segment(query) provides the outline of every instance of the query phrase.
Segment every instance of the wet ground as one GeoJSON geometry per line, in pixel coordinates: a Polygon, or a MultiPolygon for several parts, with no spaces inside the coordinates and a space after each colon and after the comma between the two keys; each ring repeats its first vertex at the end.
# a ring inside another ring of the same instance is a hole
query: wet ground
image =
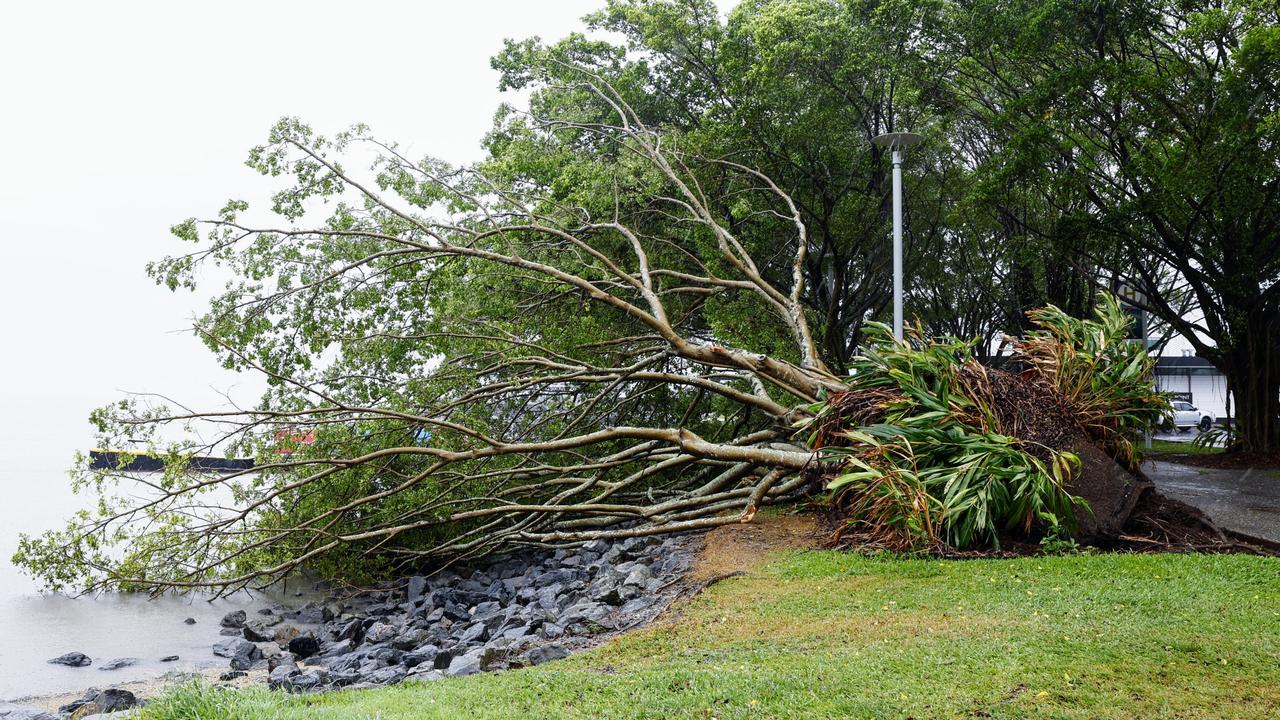
{"type": "Polygon", "coordinates": [[[1143,469],[1161,492],[1196,507],[1205,513],[1215,522],[1228,530],[1280,543],[1280,470],[1236,470],[1201,468],[1156,460],[1146,462],[1143,469]]]}

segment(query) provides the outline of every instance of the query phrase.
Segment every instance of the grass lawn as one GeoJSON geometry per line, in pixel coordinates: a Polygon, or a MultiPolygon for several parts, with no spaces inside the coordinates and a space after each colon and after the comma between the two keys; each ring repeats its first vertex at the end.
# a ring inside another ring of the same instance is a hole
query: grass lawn
{"type": "Polygon", "coordinates": [[[291,697],[260,691],[229,692],[191,686],[154,701],[144,716],[152,719],[281,718],[715,718],[1271,718],[1280,717],[1280,559],[1239,556],[1106,554],[982,561],[876,559],[826,551],[784,554],[749,576],[729,579],[711,587],[672,624],[628,636],[590,652],[537,668],[374,690],[291,697]]]}
{"type": "MultiPolygon", "coordinates": [[[[1177,442],[1153,439],[1151,449],[1143,452],[1153,455],[1171,454],[1190,455],[1208,455],[1219,454],[1223,452],[1222,448],[1195,445],[1190,442],[1177,442]]],[[[1142,449],[1140,444],[1138,449],[1142,449]]]]}

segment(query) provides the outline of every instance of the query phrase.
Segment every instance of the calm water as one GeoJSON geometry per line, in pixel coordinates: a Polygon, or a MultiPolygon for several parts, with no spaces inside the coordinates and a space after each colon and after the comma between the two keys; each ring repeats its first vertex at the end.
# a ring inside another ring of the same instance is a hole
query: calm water
{"type": "Polygon", "coordinates": [[[91,442],[83,399],[69,400],[66,408],[56,407],[57,398],[42,397],[31,402],[42,404],[38,416],[60,418],[52,423],[21,422],[23,407],[0,408],[0,413],[11,413],[0,425],[0,701],[71,691],[163,675],[168,670],[224,666],[226,661],[211,655],[210,646],[220,638],[218,621],[230,608],[266,606],[282,598],[251,598],[245,595],[211,602],[196,598],[168,597],[152,601],[143,596],[108,594],[88,599],[39,594],[33,582],[9,563],[19,532],[33,533],[57,527],[86,501],[71,495],[65,472],[77,448],[87,448],[91,442]],[[46,660],[71,651],[80,651],[95,659],[92,667],[72,668],[47,664],[46,660]],[[99,671],[98,664],[117,657],[139,657],[139,665],[114,671],[99,671]],[[160,657],[179,654],[178,662],[159,663],[160,657]],[[185,625],[186,617],[195,617],[198,624],[185,625]]]}

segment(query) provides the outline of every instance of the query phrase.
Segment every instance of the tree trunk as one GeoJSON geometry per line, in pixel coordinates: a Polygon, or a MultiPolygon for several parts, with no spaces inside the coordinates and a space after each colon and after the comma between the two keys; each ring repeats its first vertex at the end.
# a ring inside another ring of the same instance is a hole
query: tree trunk
{"type": "Polygon", "coordinates": [[[1280,451],[1280,347],[1278,343],[1276,323],[1268,318],[1250,322],[1247,331],[1239,334],[1235,348],[1224,354],[1223,371],[1235,396],[1236,426],[1242,437],[1244,449],[1250,451],[1280,451]]]}

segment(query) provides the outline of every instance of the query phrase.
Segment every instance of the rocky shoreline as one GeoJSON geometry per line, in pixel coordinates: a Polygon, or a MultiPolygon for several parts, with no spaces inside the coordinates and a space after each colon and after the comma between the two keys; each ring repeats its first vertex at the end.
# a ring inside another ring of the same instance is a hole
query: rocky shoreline
{"type": "MultiPolygon", "coordinates": [[[[290,692],[385,686],[408,680],[422,681],[542,664],[595,645],[606,638],[651,622],[690,586],[685,580],[703,541],[700,534],[598,540],[563,549],[518,551],[469,568],[406,578],[391,586],[354,595],[334,595],[294,610],[280,605],[229,612],[222,620],[224,640],[212,646],[213,655],[227,658],[229,668],[216,676],[219,682],[240,683],[260,677],[270,688],[290,692]]],[[[141,701],[125,690],[94,688],[75,701],[58,707],[58,715],[0,703],[0,720],[55,720],[57,716],[79,720],[132,707],[141,701]]],[[[93,661],[77,652],[49,661],[81,667],[93,661]]],[[[128,658],[105,661],[127,667],[128,658]]]]}

